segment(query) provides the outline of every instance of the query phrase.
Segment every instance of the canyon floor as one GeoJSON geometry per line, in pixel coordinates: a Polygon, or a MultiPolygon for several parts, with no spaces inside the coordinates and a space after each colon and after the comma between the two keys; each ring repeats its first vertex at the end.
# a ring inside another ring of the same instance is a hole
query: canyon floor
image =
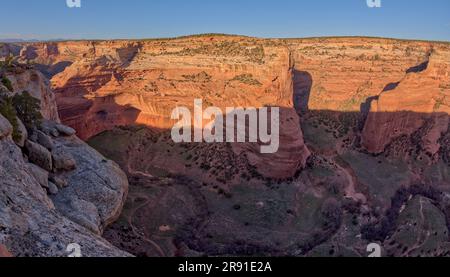
{"type": "Polygon", "coordinates": [[[103,236],[117,248],[138,256],[368,256],[367,245],[378,242],[385,256],[450,256],[450,44],[443,42],[411,41],[377,38],[261,39],[235,36],[205,35],[166,40],[128,41],[78,41],[6,45],[0,48],[0,54],[15,53],[20,59],[36,66],[48,77],[55,92],[61,121],[77,130],[79,136],[108,159],[115,161],[129,177],[129,193],[121,217],[106,229],[103,236]],[[192,105],[194,98],[202,98],[207,105],[222,107],[281,107],[280,151],[272,156],[258,153],[259,144],[207,143],[173,143],[170,134],[172,108],[192,105]]]}
{"type": "Polygon", "coordinates": [[[167,134],[158,134],[145,127],[121,128],[103,133],[91,139],[88,143],[106,156],[118,162],[129,173],[130,193],[121,218],[105,231],[105,237],[117,246],[138,256],[215,256],[219,255],[308,256],[367,256],[367,245],[372,241],[378,242],[385,232],[389,232],[382,245],[388,255],[446,255],[450,249],[448,242],[447,211],[441,207],[446,200],[436,200],[430,193],[440,194],[449,191],[447,186],[438,186],[435,192],[424,183],[450,183],[450,166],[442,161],[435,165],[425,165],[417,161],[410,161],[387,155],[374,156],[349,143],[356,135],[352,128],[347,129],[348,133],[342,130],[348,119],[357,126],[358,114],[338,116],[314,112],[303,115],[302,124],[306,143],[314,153],[309,159],[306,167],[289,180],[272,180],[251,174],[246,164],[237,162],[239,160],[227,146],[196,144],[172,145],[167,134]],[[381,222],[390,213],[385,210],[400,204],[401,208],[389,226],[377,227],[374,235],[367,229],[371,222],[381,222]],[[228,186],[226,181],[237,174],[242,182],[228,186]],[[408,192],[403,191],[410,184],[421,184],[408,192]],[[204,161],[210,161],[212,168],[205,167],[204,161]],[[182,168],[179,175],[172,168],[182,168]],[[409,195],[405,200],[400,195],[409,195]]]}

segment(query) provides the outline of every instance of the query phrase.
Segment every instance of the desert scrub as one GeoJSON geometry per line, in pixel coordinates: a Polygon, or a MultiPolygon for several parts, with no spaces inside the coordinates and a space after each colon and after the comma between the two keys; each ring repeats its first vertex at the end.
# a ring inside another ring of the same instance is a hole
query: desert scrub
{"type": "Polygon", "coordinates": [[[203,71],[197,74],[187,75],[182,75],[183,78],[189,81],[194,82],[201,82],[203,83],[210,82],[212,78],[210,75],[203,71]]]}
{"type": "Polygon", "coordinates": [[[435,104],[433,110],[435,112],[440,109],[441,106],[444,105],[445,96],[442,98],[440,98],[435,100],[435,104]]]}
{"type": "Polygon", "coordinates": [[[372,57],[372,61],[381,61],[382,59],[380,55],[378,54],[376,54],[376,55],[372,57]]]}
{"type": "Polygon", "coordinates": [[[258,80],[254,78],[252,74],[243,74],[237,76],[230,80],[233,81],[237,81],[248,85],[255,86],[262,86],[262,83],[258,81],[258,80]]]}
{"type": "Polygon", "coordinates": [[[21,132],[19,130],[19,125],[17,119],[17,115],[13,102],[12,98],[8,97],[5,97],[1,98],[0,96],[0,114],[4,117],[9,121],[13,128],[12,139],[16,142],[21,140],[22,136],[21,132]]]}
{"type": "Polygon", "coordinates": [[[167,55],[189,56],[202,55],[208,55],[218,57],[246,57],[248,61],[260,64],[263,64],[265,56],[264,47],[261,45],[254,47],[250,48],[239,43],[240,42],[228,41],[204,45],[194,48],[185,48],[179,51],[171,52],[164,52],[160,54],[167,55]]]}
{"type": "Polygon", "coordinates": [[[11,92],[15,91],[14,90],[11,82],[6,76],[2,76],[1,79],[1,83],[11,92]]]}
{"type": "Polygon", "coordinates": [[[358,61],[363,61],[367,59],[366,55],[364,54],[362,54],[356,57],[357,62],[358,61]]]}
{"type": "Polygon", "coordinates": [[[26,90],[21,94],[17,94],[13,96],[12,101],[17,113],[18,118],[21,120],[27,129],[31,129],[37,127],[41,125],[42,117],[40,110],[40,101],[32,96],[26,90]]]}

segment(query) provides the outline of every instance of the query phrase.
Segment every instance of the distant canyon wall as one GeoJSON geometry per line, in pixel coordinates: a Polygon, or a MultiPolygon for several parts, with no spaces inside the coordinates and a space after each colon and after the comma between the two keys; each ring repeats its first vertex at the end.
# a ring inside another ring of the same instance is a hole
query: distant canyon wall
{"type": "MultiPolygon", "coordinates": [[[[294,110],[294,105],[298,112],[310,110],[331,111],[366,114],[367,118],[362,127],[362,143],[370,153],[381,153],[387,145],[400,136],[409,135],[422,126],[423,120],[412,119],[413,124],[404,123],[407,119],[396,116],[396,112],[409,111],[410,106],[416,106],[410,112],[426,114],[439,113],[448,113],[449,102],[448,69],[450,47],[449,43],[420,42],[370,38],[334,38],[271,40],[241,37],[217,36],[207,36],[164,40],[132,41],[81,41],[25,44],[20,46],[20,59],[35,63],[51,80],[52,86],[56,92],[59,112],[62,122],[75,128],[83,140],[119,125],[142,124],[161,129],[167,129],[173,126],[170,116],[172,109],[178,106],[192,107],[193,99],[202,98],[205,104],[221,107],[262,107],[266,105],[284,107],[281,126],[282,147],[276,158],[258,155],[254,145],[236,146],[235,152],[248,151],[258,158],[253,159],[254,165],[288,163],[279,177],[289,176],[305,165],[310,153],[304,144],[298,116],[294,110]],[[432,103],[433,109],[423,106],[422,102],[432,103]]],[[[440,120],[434,136],[444,130],[445,120],[440,120]]],[[[432,137],[429,148],[437,148],[436,139],[432,137]]]]}

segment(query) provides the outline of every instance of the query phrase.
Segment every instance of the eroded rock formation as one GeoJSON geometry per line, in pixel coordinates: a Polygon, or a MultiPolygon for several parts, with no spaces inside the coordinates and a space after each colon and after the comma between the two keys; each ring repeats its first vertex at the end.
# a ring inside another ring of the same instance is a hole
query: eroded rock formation
{"type": "MultiPolygon", "coordinates": [[[[417,96],[407,94],[415,106],[412,112],[433,113],[431,106],[442,104],[440,109],[445,106],[447,87],[440,81],[448,75],[448,69],[436,65],[438,59],[445,65],[449,50],[447,44],[368,38],[328,38],[288,40],[265,40],[241,37],[207,36],[169,40],[36,43],[23,45],[20,53],[21,59],[36,63],[52,81],[52,85],[56,92],[61,118],[64,123],[75,128],[82,140],[117,126],[135,124],[142,124],[161,129],[171,128],[173,123],[168,117],[175,106],[191,106],[193,98],[200,98],[212,105],[221,107],[232,106],[257,106],[272,105],[293,108],[293,100],[301,104],[297,109],[306,110],[365,113],[386,111],[391,112],[403,111],[407,107],[389,95],[400,94],[392,91],[409,90],[408,86],[416,88],[417,96]],[[431,57],[430,65],[425,72],[415,72],[431,57]],[[433,97],[421,95],[423,86],[432,90],[433,97]],[[418,97],[430,107],[416,106],[413,99],[418,97]]],[[[392,139],[404,133],[395,127],[381,131],[383,122],[374,123],[374,115],[370,115],[363,138],[364,144],[369,152],[380,153],[392,139]]],[[[293,126],[282,127],[282,132],[286,132],[284,145],[292,143],[301,157],[296,161],[303,165],[310,152],[303,146],[301,135],[297,140],[289,139],[293,126]]],[[[421,125],[420,120],[404,119],[414,126],[405,132],[410,134],[421,125]]],[[[17,47],[5,46],[3,52],[18,52],[17,47]]]]}
{"type": "Polygon", "coordinates": [[[250,163],[266,176],[285,178],[290,177],[298,170],[305,166],[309,153],[303,142],[301,130],[298,123],[298,117],[293,108],[293,61],[288,47],[280,43],[248,38],[220,37],[190,38],[171,41],[138,41],[72,42],[26,45],[21,52],[21,59],[47,65],[47,73],[52,79],[52,85],[56,92],[59,111],[63,122],[77,130],[80,137],[86,139],[117,126],[137,124],[143,124],[156,129],[171,129],[174,123],[170,118],[172,110],[179,106],[191,107],[194,99],[202,99],[205,105],[218,107],[224,109],[228,107],[252,107],[277,106],[282,107],[281,147],[276,155],[259,155],[259,147],[247,146],[237,146],[236,153],[249,150],[250,163]],[[279,169],[280,170],[267,170],[268,162],[279,169]]]}
{"type": "MultiPolygon", "coordinates": [[[[15,120],[13,124],[0,114],[0,243],[5,245],[14,256],[67,256],[72,253],[66,252],[69,244],[78,243],[81,247],[81,254],[85,256],[127,256],[128,254],[112,246],[100,236],[105,228],[119,216],[127,194],[128,182],[125,175],[114,162],[108,161],[74,135],[75,130],[60,124],[53,93],[42,75],[26,66],[14,64],[2,70],[13,85],[14,92],[1,84],[0,88],[2,108],[7,102],[6,98],[20,94],[25,90],[38,99],[41,107],[38,111],[44,116],[42,124],[27,127],[29,132],[20,131],[15,120]],[[26,143],[22,145],[12,138],[17,132],[26,143]]],[[[10,117],[12,113],[5,113],[10,117]]]]}
{"type": "Polygon", "coordinates": [[[378,154],[384,151],[386,147],[395,139],[404,136],[410,136],[421,128],[425,128],[418,141],[431,156],[436,155],[440,149],[439,140],[444,133],[448,131],[450,108],[450,67],[448,63],[450,56],[450,52],[433,51],[420,67],[412,68],[394,89],[382,93],[377,100],[372,101],[369,115],[366,122],[363,133],[363,144],[369,152],[378,154]]]}

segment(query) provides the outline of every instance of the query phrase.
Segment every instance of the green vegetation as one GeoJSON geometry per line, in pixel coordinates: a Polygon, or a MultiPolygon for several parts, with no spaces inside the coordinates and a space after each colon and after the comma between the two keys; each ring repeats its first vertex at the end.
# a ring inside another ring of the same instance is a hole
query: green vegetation
{"type": "Polygon", "coordinates": [[[196,48],[185,48],[179,51],[173,52],[164,52],[160,54],[167,55],[189,56],[202,55],[208,55],[220,57],[246,57],[248,61],[253,62],[263,65],[265,56],[264,48],[261,44],[255,47],[249,47],[242,45],[238,42],[232,41],[224,41],[224,42],[202,45],[196,48]]]}
{"type": "Polygon", "coordinates": [[[408,183],[410,176],[409,170],[407,164],[401,161],[391,161],[381,156],[376,158],[365,154],[353,151],[349,151],[341,156],[344,161],[349,164],[356,174],[361,183],[367,186],[369,195],[373,195],[377,202],[381,207],[388,206],[389,200],[402,185],[408,183]]]}
{"type": "Polygon", "coordinates": [[[450,183],[450,166],[449,166],[442,161],[439,161],[439,162],[430,166],[419,166],[418,164],[418,167],[424,169],[424,177],[427,182],[427,183],[432,184],[437,184],[435,185],[446,183],[450,183]]]}
{"type": "Polygon", "coordinates": [[[373,56],[372,60],[375,61],[381,61],[382,59],[380,55],[379,54],[375,54],[377,55],[373,56]]]}
{"type": "Polygon", "coordinates": [[[130,139],[129,134],[127,131],[117,128],[112,131],[106,131],[99,134],[89,140],[88,143],[90,146],[94,148],[107,158],[113,160],[119,164],[122,165],[126,164],[126,156],[122,153],[126,153],[130,143],[130,139]]]}
{"type": "Polygon", "coordinates": [[[20,94],[17,94],[12,97],[12,101],[17,113],[18,117],[28,129],[30,129],[41,125],[42,117],[40,110],[40,101],[32,96],[26,90],[20,94]]]}
{"type": "Polygon", "coordinates": [[[203,71],[197,74],[187,75],[182,75],[182,77],[189,81],[196,82],[201,82],[206,83],[211,81],[212,77],[208,74],[205,72],[203,71]]]}
{"type": "Polygon", "coordinates": [[[262,86],[262,83],[258,81],[258,80],[254,78],[252,74],[243,74],[237,76],[230,80],[233,81],[237,81],[242,83],[245,84],[253,86],[262,86]]]}
{"type": "Polygon", "coordinates": [[[364,54],[362,54],[356,57],[357,62],[358,61],[365,61],[367,58],[368,57],[364,54]]]}
{"type": "Polygon", "coordinates": [[[0,63],[0,65],[2,68],[6,68],[7,69],[11,67],[13,65],[16,60],[16,58],[11,54],[7,57],[6,57],[4,61],[0,63]]]}
{"type": "Polygon", "coordinates": [[[14,141],[21,141],[22,135],[19,129],[19,124],[18,119],[20,119],[28,130],[41,124],[42,116],[40,112],[40,101],[32,96],[26,91],[21,94],[17,94],[12,97],[4,96],[0,96],[0,114],[8,120],[13,127],[13,132],[12,136],[14,141]]]}
{"type": "Polygon", "coordinates": [[[12,86],[12,84],[10,80],[5,76],[2,76],[1,79],[1,83],[11,92],[15,91],[14,90],[12,86]]]}
{"type": "Polygon", "coordinates": [[[446,98],[446,96],[444,96],[442,97],[438,99],[437,98],[433,109],[435,111],[436,111],[440,109],[442,105],[444,105],[446,98]]]}
{"type": "Polygon", "coordinates": [[[399,227],[389,242],[390,247],[389,252],[398,256],[402,255],[415,256],[434,256],[444,252],[450,247],[446,243],[448,239],[446,224],[446,220],[444,214],[426,197],[416,196],[408,202],[405,208],[401,213],[398,220],[399,227]]]}
{"type": "Polygon", "coordinates": [[[304,138],[307,144],[314,149],[318,151],[325,151],[335,147],[335,143],[334,139],[333,134],[329,133],[324,127],[318,124],[311,120],[306,120],[302,122],[301,127],[303,131],[304,138]]]}
{"type": "Polygon", "coordinates": [[[20,141],[22,137],[22,135],[18,129],[19,123],[18,125],[17,116],[16,109],[15,109],[12,98],[7,97],[5,98],[0,98],[0,114],[8,120],[13,127],[13,132],[12,136],[14,141],[20,141]]]}

